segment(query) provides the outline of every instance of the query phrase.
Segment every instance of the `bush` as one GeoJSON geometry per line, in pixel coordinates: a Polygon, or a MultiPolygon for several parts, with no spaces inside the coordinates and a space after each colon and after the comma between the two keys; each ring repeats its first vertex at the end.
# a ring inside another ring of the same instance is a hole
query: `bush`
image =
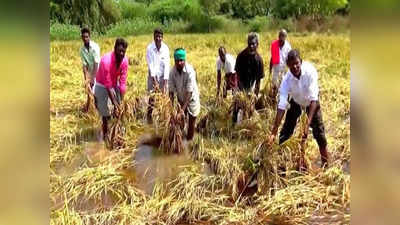
{"type": "Polygon", "coordinates": [[[260,32],[268,29],[269,27],[269,21],[268,17],[264,16],[256,16],[256,17],[248,21],[249,31],[252,32],[260,32]]]}
{"type": "Polygon", "coordinates": [[[108,27],[107,31],[105,35],[109,37],[125,37],[131,35],[136,35],[148,33],[152,33],[155,27],[161,27],[161,23],[157,22],[154,21],[149,18],[135,18],[133,19],[127,20],[123,20],[112,25],[108,27]]]}
{"type": "Polygon", "coordinates": [[[286,19],[271,19],[269,25],[269,29],[277,30],[281,29],[285,29],[289,32],[296,32],[297,30],[294,18],[288,18],[286,19]]]}
{"type": "Polygon", "coordinates": [[[200,15],[202,15],[200,3],[196,0],[195,1],[189,0],[166,0],[164,1],[159,1],[151,5],[151,8],[149,9],[151,17],[156,20],[164,24],[167,21],[176,20],[180,20],[193,21],[193,19],[197,20],[200,15]]]}
{"type": "Polygon", "coordinates": [[[186,21],[180,20],[171,20],[167,22],[162,26],[163,31],[169,33],[184,33],[188,31],[190,26],[190,23],[186,21]]]}
{"type": "Polygon", "coordinates": [[[80,30],[79,26],[75,25],[63,24],[61,24],[57,22],[52,22],[50,25],[50,40],[75,40],[80,38],[80,30]]]}
{"type": "Polygon", "coordinates": [[[119,4],[120,12],[121,10],[121,15],[123,19],[131,19],[139,17],[143,18],[147,16],[148,14],[148,7],[144,3],[140,3],[127,0],[120,0],[119,4]]]}

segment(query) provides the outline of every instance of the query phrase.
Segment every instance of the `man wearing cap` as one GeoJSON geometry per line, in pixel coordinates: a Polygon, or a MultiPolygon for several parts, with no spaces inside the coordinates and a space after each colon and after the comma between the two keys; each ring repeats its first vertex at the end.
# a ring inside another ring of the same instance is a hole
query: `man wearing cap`
{"type": "Polygon", "coordinates": [[[269,73],[271,74],[272,71],[272,90],[271,90],[274,97],[277,95],[277,88],[279,87],[281,78],[286,71],[286,63],[288,54],[291,49],[291,47],[290,43],[286,40],[287,36],[287,33],[285,29],[281,29],[279,33],[279,37],[278,40],[274,40],[271,44],[270,51],[271,49],[271,57],[269,65],[269,73]]]}
{"type": "Polygon", "coordinates": [[[221,70],[223,69],[225,72],[225,81],[223,87],[223,98],[226,98],[228,90],[232,90],[232,94],[237,88],[237,76],[235,70],[234,71],[235,65],[235,58],[231,55],[227,53],[225,47],[221,46],[218,51],[219,57],[217,57],[216,68],[217,66],[217,96],[219,96],[221,80],[221,70]]]}
{"type": "MultiPolygon", "coordinates": [[[[148,67],[147,90],[150,93],[154,91],[157,86],[164,93],[166,93],[168,84],[168,80],[170,68],[170,62],[169,49],[167,45],[163,41],[163,31],[158,28],[154,30],[153,37],[154,41],[148,45],[146,53],[146,59],[148,67]]],[[[154,105],[154,100],[151,96],[149,99],[149,105],[147,114],[147,118],[150,123],[152,120],[152,113],[154,105]]]]}
{"type": "Polygon", "coordinates": [[[176,94],[179,103],[181,107],[181,113],[188,114],[189,120],[187,135],[187,140],[192,140],[194,135],[196,118],[200,111],[200,103],[199,92],[196,79],[196,74],[192,66],[188,63],[186,63],[186,52],[183,48],[179,48],[174,51],[175,64],[171,70],[169,76],[169,93],[172,104],[174,101],[174,95],[176,94]]]}

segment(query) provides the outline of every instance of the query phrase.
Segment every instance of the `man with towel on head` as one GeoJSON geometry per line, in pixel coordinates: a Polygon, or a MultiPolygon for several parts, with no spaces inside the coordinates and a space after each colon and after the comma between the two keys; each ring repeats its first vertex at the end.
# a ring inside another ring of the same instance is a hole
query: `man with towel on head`
{"type": "Polygon", "coordinates": [[[169,95],[173,105],[174,101],[174,95],[177,95],[178,102],[181,107],[181,113],[189,116],[189,121],[187,135],[187,140],[192,140],[194,135],[196,118],[200,111],[200,103],[199,92],[196,79],[196,74],[193,68],[190,64],[186,62],[186,52],[183,48],[179,48],[174,51],[175,64],[171,70],[169,76],[168,84],[169,88],[169,95]]]}

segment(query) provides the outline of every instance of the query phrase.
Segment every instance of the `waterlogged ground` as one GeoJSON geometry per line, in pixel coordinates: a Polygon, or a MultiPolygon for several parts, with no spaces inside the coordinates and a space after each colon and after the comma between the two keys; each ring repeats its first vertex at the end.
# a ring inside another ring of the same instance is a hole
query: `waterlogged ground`
{"type": "MultiPolygon", "coordinates": [[[[228,52],[235,55],[246,46],[246,34],[217,34],[173,35],[165,34],[164,39],[171,49],[186,47],[188,61],[196,69],[202,107],[200,118],[210,114],[209,132],[196,135],[194,142],[185,142],[185,151],[180,155],[164,155],[152,140],[157,129],[145,123],[144,114],[140,111],[130,123],[125,124],[127,145],[124,149],[111,151],[106,148],[100,132],[101,125],[95,111],[85,114],[80,111],[86,98],[83,92],[82,75],[79,55],[80,41],[50,42],[50,147],[50,212],[51,224],[348,224],[350,220],[350,128],[350,78],[349,71],[350,41],[348,35],[316,34],[288,34],[292,47],[300,49],[304,59],[312,62],[319,72],[320,99],[332,161],[331,166],[324,171],[319,168],[320,163],[317,145],[310,134],[305,154],[310,166],[308,174],[299,174],[293,170],[288,170],[286,176],[275,176],[270,165],[276,161],[290,165],[291,160],[283,161],[272,152],[262,154],[260,171],[256,177],[257,183],[254,190],[241,193],[240,185],[247,182],[253,173],[245,166],[269,133],[275,113],[275,108],[269,107],[258,113],[250,121],[243,121],[239,126],[232,126],[229,110],[232,99],[230,95],[224,104],[215,100],[216,88],[215,62],[218,47],[223,44],[228,52]]],[[[141,102],[146,102],[146,84],[147,72],[145,58],[145,48],[152,39],[152,35],[127,38],[129,44],[127,55],[130,59],[127,99],[140,98],[141,102]]],[[[276,34],[262,32],[259,51],[265,62],[269,61],[269,52],[267,47],[276,34]]],[[[278,151],[289,153],[296,151],[298,141],[293,137],[285,146],[273,146],[278,151]]],[[[102,54],[112,50],[114,39],[94,40],[100,44],[102,54]]],[[[261,87],[268,87],[269,77],[267,73],[261,87]]],[[[142,104],[141,108],[145,111],[146,105],[142,104]]]]}

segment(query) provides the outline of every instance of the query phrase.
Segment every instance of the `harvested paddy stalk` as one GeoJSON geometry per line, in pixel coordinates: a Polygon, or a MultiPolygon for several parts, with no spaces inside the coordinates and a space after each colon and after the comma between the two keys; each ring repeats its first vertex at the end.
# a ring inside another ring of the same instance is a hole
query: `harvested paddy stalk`
{"type": "Polygon", "coordinates": [[[239,92],[234,96],[232,105],[231,106],[229,110],[231,114],[232,112],[234,117],[234,122],[239,122],[242,120],[250,119],[253,115],[255,111],[255,108],[256,96],[252,94],[248,94],[243,92],[239,92]]]}
{"type": "Polygon", "coordinates": [[[126,124],[127,123],[133,119],[133,114],[132,116],[133,109],[135,106],[136,101],[133,101],[126,99],[118,107],[118,113],[113,121],[107,138],[107,142],[109,145],[110,149],[117,149],[126,147],[125,139],[124,137],[126,130],[125,126],[126,124]]]}
{"type": "Polygon", "coordinates": [[[184,148],[183,141],[183,131],[185,124],[185,118],[184,114],[181,113],[181,110],[178,103],[178,108],[172,110],[171,115],[170,115],[167,128],[164,130],[161,143],[161,149],[168,154],[172,153],[176,153],[178,154],[182,152],[184,148]]]}
{"type": "Polygon", "coordinates": [[[196,127],[196,130],[203,135],[211,138],[223,135],[227,135],[230,129],[232,122],[226,119],[230,117],[229,104],[226,100],[225,102],[217,102],[209,107],[205,106],[207,113],[201,118],[196,127]]]}
{"type": "Polygon", "coordinates": [[[168,154],[173,153],[180,153],[184,150],[183,139],[183,130],[185,126],[185,115],[181,113],[181,109],[178,103],[176,108],[173,107],[170,100],[168,96],[158,91],[155,92],[150,95],[154,100],[154,107],[152,115],[153,119],[153,123],[156,129],[156,133],[161,134],[162,138],[160,147],[164,152],[168,154]]]}

